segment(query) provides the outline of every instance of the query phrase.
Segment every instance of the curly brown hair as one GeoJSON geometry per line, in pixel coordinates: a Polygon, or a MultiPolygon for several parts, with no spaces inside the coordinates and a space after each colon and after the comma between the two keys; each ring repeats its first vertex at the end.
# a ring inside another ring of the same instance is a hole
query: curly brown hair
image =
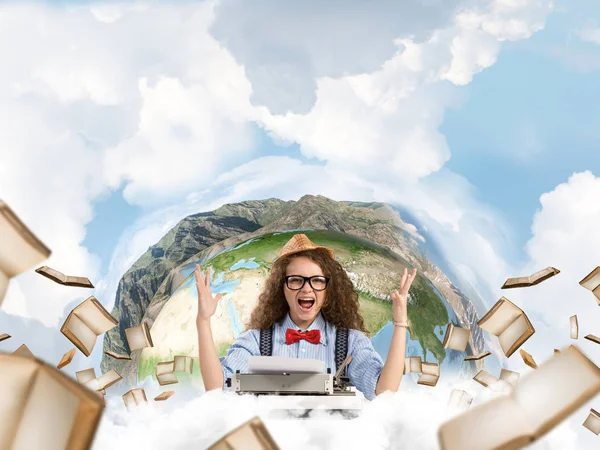
{"type": "Polygon", "coordinates": [[[327,287],[325,299],[321,312],[326,320],[338,328],[357,329],[369,335],[359,310],[358,294],[355,290],[352,282],[339,262],[332,259],[326,252],[318,250],[308,250],[280,258],[272,266],[263,291],[260,295],[258,303],[252,313],[245,329],[263,329],[270,328],[273,324],[282,320],[290,310],[284,294],[284,285],[287,265],[296,257],[304,256],[320,266],[325,276],[331,277],[327,287]]]}

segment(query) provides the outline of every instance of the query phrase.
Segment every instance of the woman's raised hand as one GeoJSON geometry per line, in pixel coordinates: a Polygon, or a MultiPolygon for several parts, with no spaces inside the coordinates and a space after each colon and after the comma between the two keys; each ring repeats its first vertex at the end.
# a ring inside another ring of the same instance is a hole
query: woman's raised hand
{"type": "Polygon", "coordinates": [[[206,272],[206,277],[202,276],[200,265],[196,264],[195,276],[198,295],[198,311],[197,322],[203,320],[208,320],[215,313],[217,305],[222,296],[220,293],[213,297],[210,287],[210,267],[207,267],[206,272]]]}
{"type": "Polygon", "coordinates": [[[391,295],[394,320],[400,322],[405,322],[408,320],[407,309],[408,292],[417,274],[416,268],[410,274],[405,267],[400,283],[400,288],[393,291],[391,295]]]}

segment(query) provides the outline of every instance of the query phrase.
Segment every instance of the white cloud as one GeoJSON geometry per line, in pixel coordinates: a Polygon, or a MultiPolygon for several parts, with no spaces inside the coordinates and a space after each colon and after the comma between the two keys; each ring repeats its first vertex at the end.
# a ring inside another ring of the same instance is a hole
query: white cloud
{"type": "MultiPolygon", "coordinates": [[[[159,392],[148,385],[147,394],[150,403],[128,413],[120,396],[111,396],[93,445],[92,450],[141,448],[156,449],[169,447],[173,449],[196,448],[207,448],[226,433],[254,416],[259,416],[281,449],[315,450],[322,449],[397,449],[438,450],[437,432],[438,426],[458,413],[448,408],[447,403],[451,387],[441,382],[434,388],[419,386],[404,390],[396,394],[386,393],[366,405],[358,418],[351,420],[342,420],[337,416],[330,416],[325,412],[312,412],[309,420],[303,420],[279,418],[250,396],[240,397],[235,394],[216,391],[203,395],[199,393],[178,391],[166,402],[153,402],[152,398],[159,392]]],[[[580,447],[568,421],[530,447],[537,450],[565,450],[594,448],[580,447]]],[[[475,382],[471,380],[469,387],[463,386],[475,396],[473,407],[490,399],[489,391],[477,388],[475,382]]]]}
{"type": "MultiPolygon", "coordinates": [[[[0,173],[0,195],[53,252],[47,264],[69,274],[87,276],[94,282],[100,282],[100,261],[81,245],[85,237],[85,226],[93,219],[92,202],[125,183],[125,198],[131,203],[146,205],[168,200],[210,184],[217,174],[229,168],[232,162],[250,157],[254,136],[251,121],[253,112],[249,102],[251,90],[243,69],[207,32],[213,18],[213,2],[197,4],[165,5],[152,4],[76,6],[67,8],[38,5],[4,4],[0,7],[3,25],[0,29],[0,58],[3,62],[0,84],[0,139],[2,143],[0,173]]],[[[79,295],[82,299],[95,292],[58,286],[31,271],[11,281],[4,305],[5,311],[37,318],[47,325],[58,326],[63,319],[63,307],[79,295]]]]}
{"type": "Polygon", "coordinates": [[[584,27],[577,31],[577,33],[581,40],[591,43],[600,45],[600,28],[595,20],[589,20],[584,27]]]}
{"type": "Polygon", "coordinates": [[[315,90],[319,78],[333,78],[374,72],[395,53],[394,39],[413,37],[416,42],[428,39],[434,30],[448,26],[462,0],[415,2],[411,3],[390,1],[373,3],[339,1],[321,2],[312,0],[299,3],[292,0],[273,2],[262,0],[249,3],[237,0],[224,0],[219,2],[216,21],[212,28],[213,34],[231,50],[236,59],[243,64],[253,87],[253,104],[266,106],[273,114],[284,114],[289,111],[299,114],[308,113],[315,101],[315,90]]]}
{"type": "MultiPolygon", "coordinates": [[[[504,295],[527,313],[536,331],[534,335],[521,347],[531,354],[539,365],[553,355],[554,348],[560,349],[570,345],[577,345],[595,364],[600,364],[600,349],[598,345],[584,339],[585,334],[599,334],[597,325],[600,321],[600,311],[593,294],[578,284],[592,269],[599,265],[600,243],[597,231],[600,218],[600,206],[596,200],[600,194],[600,179],[590,171],[574,174],[567,180],[540,197],[540,208],[533,218],[531,239],[526,244],[527,261],[520,267],[514,267],[498,274],[504,279],[510,277],[528,275],[548,266],[553,266],[560,270],[559,274],[533,287],[507,290],[494,289],[496,297],[504,295]],[[570,339],[569,318],[577,314],[579,321],[579,340],[570,339]]],[[[598,397],[577,411],[571,419],[572,425],[581,443],[579,448],[594,448],[597,444],[597,437],[581,426],[591,408],[598,408],[598,397]]],[[[523,374],[533,371],[524,365],[517,351],[508,361],[506,366],[523,374]]]]}
{"type": "Polygon", "coordinates": [[[444,138],[438,131],[445,109],[458,104],[458,94],[445,81],[458,85],[468,84],[474,75],[495,63],[502,40],[524,39],[543,27],[544,21],[552,6],[550,1],[534,2],[498,0],[467,8],[456,16],[453,26],[431,31],[430,35],[421,43],[407,36],[394,40],[398,50],[377,71],[334,78],[326,75],[317,78],[316,101],[311,110],[304,114],[295,113],[275,114],[264,106],[260,107],[260,121],[266,128],[284,140],[297,142],[304,156],[317,158],[333,166],[360,171],[362,177],[369,180],[397,177],[412,182],[439,170],[451,157],[444,138]]]}
{"type": "MultiPolygon", "coordinates": [[[[569,337],[569,317],[575,314],[579,316],[580,332],[580,339],[587,334],[598,334],[594,324],[600,319],[600,312],[593,294],[578,284],[593,268],[599,265],[600,243],[597,231],[600,218],[600,206],[596,200],[600,194],[600,179],[590,172],[574,173],[567,181],[540,197],[541,208],[535,214],[532,226],[532,237],[527,243],[525,249],[529,258],[527,263],[519,269],[520,273],[505,274],[509,276],[527,275],[548,266],[556,267],[561,273],[531,288],[516,289],[503,292],[512,301],[524,307],[526,311],[536,315],[548,328],[548,334],[537,340],[532,337],[532,345],[542,354],[550,355],[552,349],[573,342],[569,337]]],[[[592,342],[580,340],[578,344],[589,351],[596,361],[600,362],[600,350],[592,342]]]]}

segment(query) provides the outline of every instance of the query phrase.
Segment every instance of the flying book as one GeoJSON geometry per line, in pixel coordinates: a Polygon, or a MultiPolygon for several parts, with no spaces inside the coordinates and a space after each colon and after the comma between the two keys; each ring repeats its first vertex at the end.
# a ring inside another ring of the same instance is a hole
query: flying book
{"type": "Polygon", "coordinates": [[[35,357],[33,354],[25,344],[23,344],[16,349],[12,354],[18,356],[35,359],[35,357]]]}
{"type": "Polygon", "coordinates": [[[19,218],[5,202],[0,199],[0,236],[2,236],[0,243],[0,306],[2,303],[8,287],[9,280],[14,277],[29,270],[49,257],[51,252],[33,233],[19,218]]]}
{"type": "Polygon", "coordinates": [[[429,363],[423,362],[421,365],[422,369],[422,373],[417,382],[419,384],[433,387],[436,386],[440,376],[440,369],[439,364],[435,363],[429,363]]]}
{"type": "Polygon", "coordinates": [[[471,404],[473,399],[472,395],[463,390],[455,389],[451,393],[448,405],[451,407],[460,409],[465,410],[469,408],[471,404]]]}
{"type": "Polygon", "coordinates": [[[58,369],[61,369],[67,365],[73,360],[76,350],[77,349],[72,349],[64,354],[57,366],[58,369]]]}
{"type": "Polygon", "coordinates": [[[528,366],[534,369],[538,369],[538,366],[531,354],[522,349],[519,351],[524,363],[528,366]]]}
{"type": "Polygon", "coordinates": [[[254,418],[231,431],[206,450],[280,450],[272,436],[258,416],[254,418]]]}
{"type": "Polygon", "coordinates": [[[598,337],[594,335],[589,334],[584,337],[584,339],[585,339],[595,343],[600,344],[600,337],[598,337]]]}
{"type": "Polygon", "coordinates": [[[155,396],[154,401],[165,401],[171,397],[175,392],[176,391],[166,391],[164,392],[163,392],[156,397],[155,396]]]}
{"type": "Polygon", "coordinates": [[[540,283],[560,273],[560,270],[553,267],[548,267],[528,276],[524,277],[510,278],[507,279],[501,289],[517,288],[524,287],[529,287],[540,283]]]}
{"type": "Polygon", "coordinates": [[[123,378],[113,369],[110,370],[101,376],[102,377],[87,380],[84,384],[91,389],[97,391],[103,391],[114,384],[121,380],[123,378]]]}
{"type": "Polygon", "coordinates": [[[88,389],[78,384],[71,378],[58,369],[35,358],[21,358],[5,353],[0,353],[0,406],[0,449],[47,449],[86,450],[91,448],[104,407],[104,401],[88,389]]]}
{"type": "Polygon", "coordinates": [[[491,309],[477,323],[480,328],[498,337],[500,345],[507,358],[511,356],[515,351],[535,333],[534,328],[524,312],[505,297],[501,297],[491,309]]]}
{"type": "Polygon", "coordinates": [[[485,370],[481,370],[474,376],[473,380],[477,382],[485,387],[490,387],[497,383],[498,379],[494,376],[485,370]]]}
{"type": "Polygon", "coordinates": [[[77,382],[81,384],[85,384],[92,380],[96,380],[95,369],[93,368],[89,368],[91,369],[86,369],[81,371],[77,371],[75,375],[76,375],[77,382]]]}
{"type": "Polygon", "coordinates": [[[447,327],[445,336],[443,342],[443,347],[446,349],[451,349],[456,350],[461,352],[465,352],[471,335],[471,331],[469,329],[456,326],[451,323],[449,323],[447,327]]]}
{"type": "Polygon", "coordinates": [[[104,353],[109,356],[116,359],[123,360],[131,360],[131,356],[129,355],[120,354],[110,351],[105,351],[104,353]]]}
{"type": "Polygon", "coordinates": [[[549,359],[536,371],[525,376],[509,394],[492,400],[469,410],[441,425],[438,431],[438,438],[441,450],[474,450],[491,449],[514,450],[520,449],[539,439],[559,424],[600,392],[600,369],[573,345],[549,359]]]}
{"type": "Polygon", "coordinates": [[[594,409],[590,409],[590,413],[582,425],[586,428],[591,431],[596,435],[600,434],[600,414],[596,411],[594,409]]]}
{"type": "Polygon", "coordinates": [[[578,322],[577,315],[574,315],[570,317],[570,337],[573,339],[578,339],[578,322]]]}
{"type": "Polygon", "coordinates": [[[131,411],[138,406],[143,404],[147,404],[147,400],[146,395],[144,389],[140,388],[135,388],[122,395],[123,400],[128,411],[131,411]]]}
{"type": "Polygon", "coordinates": [[[583,287],[589,290],[593,293],[596,298],[598,305],[600,305],[600,266],[598,266],[582,280],[578,283],[583,287]]]}
{"type": "Polygon", "coordinates": [[[6,333],[2,333],[4,334],[0,334],[0,342],[1,342],[7,339],[11,338],[11,336],[6,333]]]}
{"type": "Polygon", "coordinates": [[[193,361],[192,356],[174,356],[174,372],[186,372],[192,375],[193,361]]]}
{"type": "Polygon", "coordinates": [[[165,362],[157,363],[156,368],[156,377],[158,381],[160,386],[168,385],[178,383],[178,379],[174,373],[174,360],[169,362],[165,362]]]}
{"type": "Polygon", "coordinates": [[[125,331],[126,337],[130,350],[133,351],[149,347],[153,347],[153,343],[148,325],[145,321],[140,325],[135,327],[127,328],[125,331]]]}
{"type": "Polygon", "coordinates": [[[417,373],[422,373],[422,362],[421,357],[406,357],[404,361],[404,373],[402,374],[417,373]]]}
{"type": "Polygon", "coordinates": [[[504,381],[506,382],[513,387],[515,387],[518,382],[520,375],[518,372],[511,371],[506,369],[501,369],[501,373],[499,379],[504,381]]]}
{"type": "Polygon", "coordinates": [[[118,322],[101,304],[95,297],[91,296],[84,301],[70,312],[60,330],[86,357],[90,355],[94,347],[97,337],[116,326],[118,322]]]}
{"type": "Polygon", "coordinates": [[[94,286],[87,277],[72,276],[68,276],[59,271],[58,271],[47,266],[42,266],[34,271],[57,283],[62,285],[74,287],[94,288],[94,286]]]}
{"type": "Polygon", "coordinates": [[[478,355],[471,355],[464,358],[464,361],[471,361],[480,360],[492,354],[488,351],[485,352],[478,355]]]}

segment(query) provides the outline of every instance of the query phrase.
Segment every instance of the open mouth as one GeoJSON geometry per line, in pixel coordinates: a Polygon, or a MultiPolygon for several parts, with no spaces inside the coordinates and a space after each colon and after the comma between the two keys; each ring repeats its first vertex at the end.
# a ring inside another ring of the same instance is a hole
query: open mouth
{"type": "Polygon", "coordinates": [[[299,298],[298,301],[301,310],[306,311],[310,311],[314,305],[315,301],[313,298],[299,298]]]}

